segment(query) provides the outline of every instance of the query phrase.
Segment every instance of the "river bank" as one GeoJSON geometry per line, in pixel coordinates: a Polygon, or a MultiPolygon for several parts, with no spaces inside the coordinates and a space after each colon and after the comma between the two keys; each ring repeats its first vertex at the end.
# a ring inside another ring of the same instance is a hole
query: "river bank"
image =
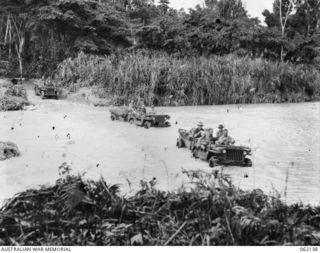
{"type": "Polygon", "coordinates": [[[16,195],[0,208],[0,245],[33,245],[93,246],[106,245],[112,246],[123,245],[142,245],[217,246],[251,245],[266,246],[282,245],[289,246],[320,245],[320,229],[319,225],[320,207],[305,206],[301,204],[287,205],[276,197],[271,197],[265,194],[260,190],[244,191],[234,186],[229,179],[220,173],[190,172],[186,171],[191,187],[188,191],[185,187],[175,192],[168,192],[156,190],[156,182],[141,181],[140,189],[130,197],[121,196],[118,192],[120,185],[109,185],[102,177],[99,181],[85,180],[80,176],[73,176],[70,172],[71,167],[64,165],[59,168],[60,177],[53,186],[46,186],[36,189],[30,189],[16,195]]]}

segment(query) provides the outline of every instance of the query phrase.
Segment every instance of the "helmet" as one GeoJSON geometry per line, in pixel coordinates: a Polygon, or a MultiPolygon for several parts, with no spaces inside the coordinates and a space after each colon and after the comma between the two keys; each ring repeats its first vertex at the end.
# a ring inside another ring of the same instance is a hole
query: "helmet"
{"type": "Polygon", "coordinates": [[[224,127],[221,123],[218,127],[219,129],[223,129],[224,127]]]}
{"type": "Polygon", "coordinates": [[[205,125],[201,122],[198,122],[197,126],[203,127],[205,125]]]}

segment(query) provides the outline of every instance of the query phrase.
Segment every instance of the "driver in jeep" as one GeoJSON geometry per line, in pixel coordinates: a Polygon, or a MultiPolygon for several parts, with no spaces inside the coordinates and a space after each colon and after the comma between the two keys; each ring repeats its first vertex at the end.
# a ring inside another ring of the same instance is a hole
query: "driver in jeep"
{"type": "Polygon", "coordinates": [[[223,130],[223,135],[220,137],[216,143],[216,144],[221,145],[227,145],[225,146],[231,145],[235,143],[235,140],[231,137],[228,135],[228,130],[226,129],[223,130]]]}

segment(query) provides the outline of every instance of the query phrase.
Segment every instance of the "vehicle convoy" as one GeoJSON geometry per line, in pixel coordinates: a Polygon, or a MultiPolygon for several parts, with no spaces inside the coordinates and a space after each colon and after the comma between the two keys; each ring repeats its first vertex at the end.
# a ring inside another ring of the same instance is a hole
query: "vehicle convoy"
{"type": "Polygon", "coordinates": [[[39,83],[35,84],[34,91],[35,89],[35,95],[37,96],[41,96],[42,99],[47,98],[53,98],[58,99],[58,94],[59,92],[57,87],[51,82],[45,83],[45,82],[43,83],[39,83]]]}
{"type": "Polygon", "coordinates": [[[249,147],[230,145],[222,145],[216,144],[217,138],[213,138],[211,144],[205,145],[197,145],[198,139],[193,137],[194,129],[188,131],[184,129],[179,129],[179,136],[176,144],[178,148],[187,148],[191,150],[193,156],[202,160],[209,162],[209,166],[212,167],[219,165],[224,165],[249,167],[252,166],[252,161],[247,156],[251,156],[251,150],[249,147]]]}
{"type": "Polygon", "coordinates": [[[120,107],[122,108],[110,109],[111,116],[111,120],[118,120],[128,122],[132,124],[134,124],[138,126],[142,126],[146,128],[155,127],[170,127],[171,125],[169,121],[170,117],[170,116],[165,114],[147,113],[140,113],[128,107],[120,107]]]}

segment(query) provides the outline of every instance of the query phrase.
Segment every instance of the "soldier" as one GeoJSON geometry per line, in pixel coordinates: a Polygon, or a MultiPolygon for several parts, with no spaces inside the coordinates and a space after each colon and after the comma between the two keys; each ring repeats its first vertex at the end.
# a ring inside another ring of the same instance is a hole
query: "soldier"
{"type": "Polygon", "coordinates": [[[219,130],[216,132],[216,138],[218,139],[223,135],[223,131],[224,127],[221,123],[218,127],[219,130]]]}
{"type": "Polygon", "coordinates": [[[193,149],[197,147],[200,147],[201,145],[201,138],[203,137],[204,133],[204,131],[203,126],[204,126],[202,122],[199,122],[197,125],[197,126],[194,130],[192,134],[193,134],[194,142],[195,145],[194,145],[193,149]]]}
{"type": "Polygon", "coordinates": [[[228,135],[228,130],[226,129],[223,130],[223,135],[218,139],[217,144],[220,145],[230,145],[235,143],[235,140],[228,135]]]}
{"type": "Polygon", "coordinates": [[[137,103],[137,109],[138,113],[142,114],[146,114],[146,109],[144,104],[139,98],[139,101],[137,103]]]}
{"type": "Polygon", "coordinates": [[[209,129],[205,129],[205,131],[204,131],[202,136],[199,140],[199,146],[200,146],[202,150],[206,150],[206,148],[214,142],[213,133],[213,129],[211,128],[207,128],[209,129]]]}
{"type": "Polygon", "coordinates": [[[141,108],[140,106],[140,111],[142,114],[146,114],[147,113],[146,108],[144,104],[142,104],[141,108]]]}
{"type": "Polygon", "coordinates": [[[155,115],[156,113],[154,105],[151,106],[150,114],[151,114],[155,115]]]}
{"type": "Polygon", "coordinates": [[[133,110],[134,108],[134,102],[135,101],[131,100],[128,107],[129,107],[129,109],[133,110]]]}
{"type": "Polygon", "coordinates": [[[194,130],[193,135],[194,138],[198,138],[201,137],[204,130],[203,127],[204,126],[202,122],[200,122],[197,124],[197,128],[194,130]]]}

